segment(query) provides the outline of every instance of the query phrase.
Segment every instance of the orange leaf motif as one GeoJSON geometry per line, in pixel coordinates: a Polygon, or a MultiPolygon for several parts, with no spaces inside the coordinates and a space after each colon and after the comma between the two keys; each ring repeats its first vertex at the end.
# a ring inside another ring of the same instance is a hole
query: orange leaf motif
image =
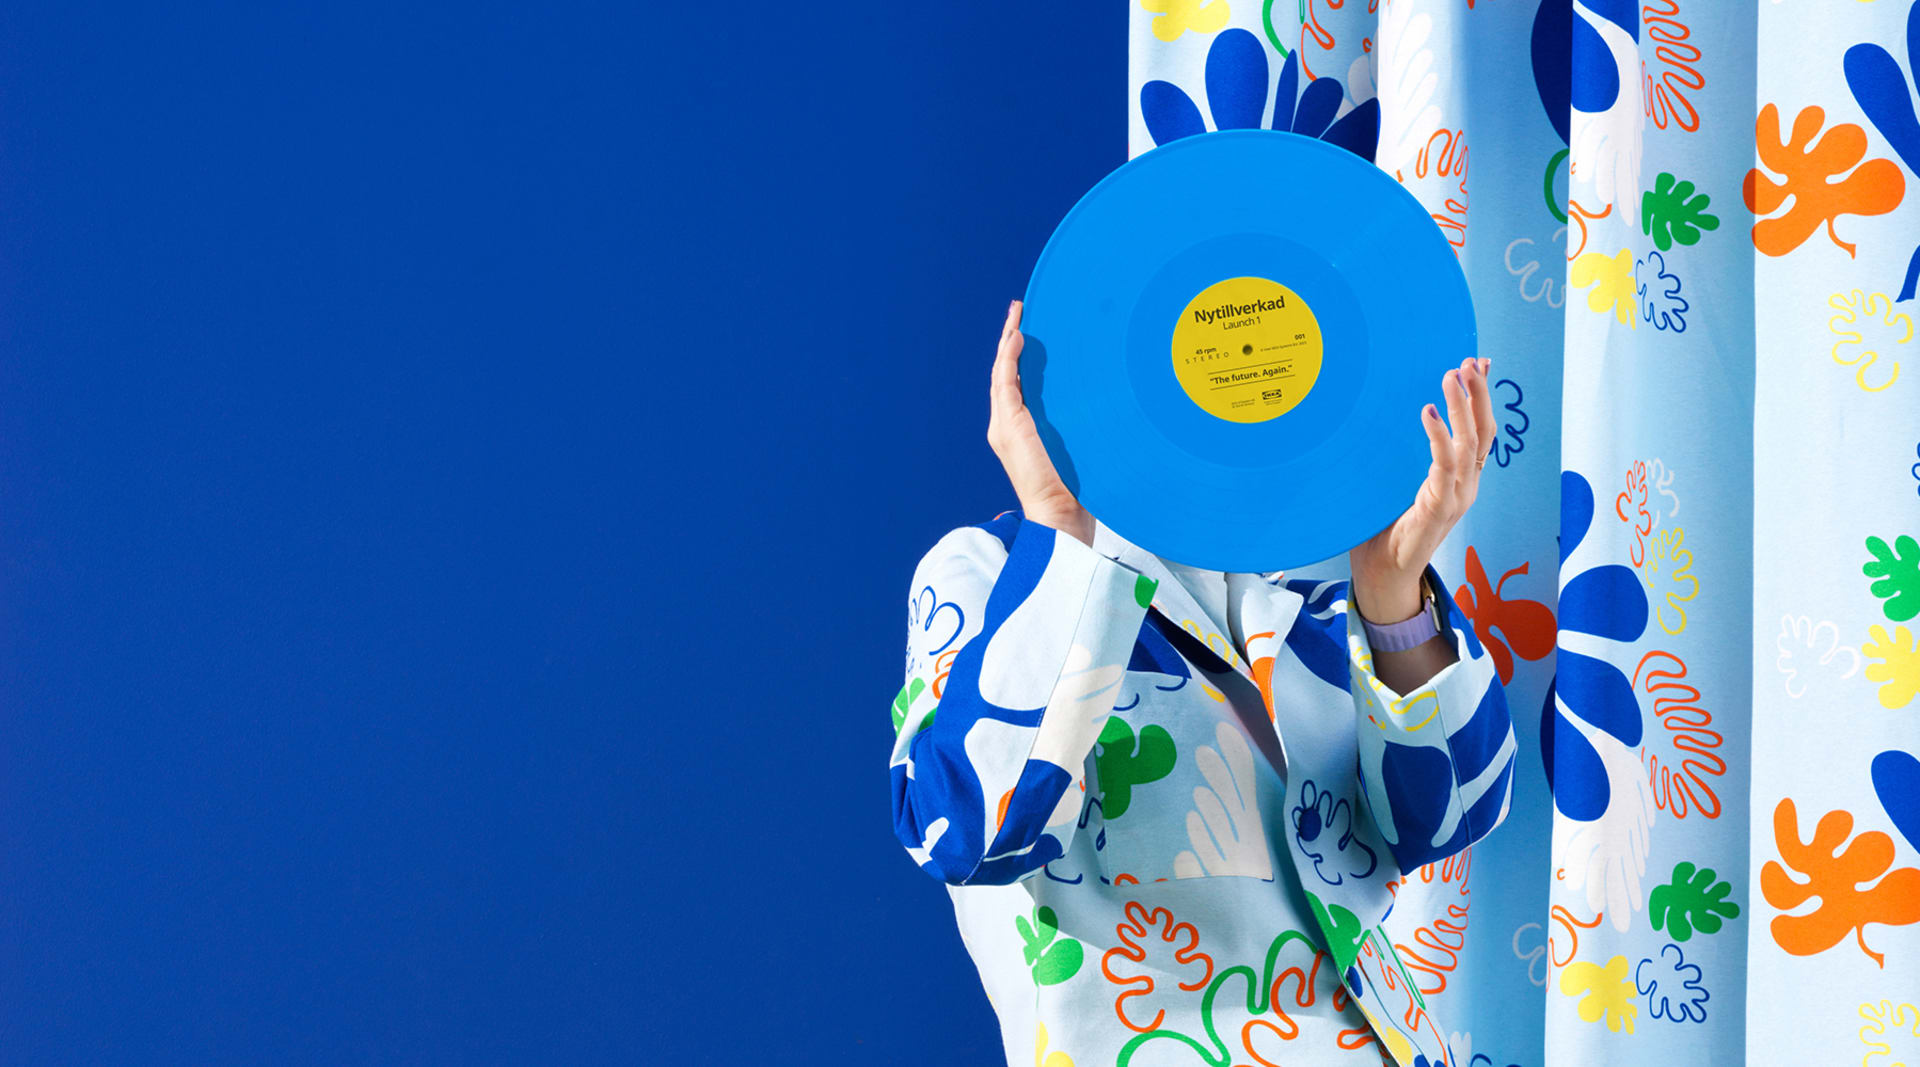
{"type": "Polygon", "coordinates": [[[1865,157],[1868,145],[1865,131],[1857,124],[1836,124],[1815,144],[1811,142],[1825,120],[1821,106],[1807,106],[1795,118],[1790,138],[1781,139],[1778,108],[1770,102],[1761,111],[1756,122],[1756,147],[1763,165],[1785,178],[1777,182],[1758,167],[1749,170],[1743,186],[1745,205],[1758,216],[1770,215],[1791,198],[1793,206],[1784,215],[1758,220],[1753,227],[1754,246],[1765,255],[1781,256],[1802,245],[1824,222],[1832,242],[1853,257],[1855,245],[1842,241],[1832,227],[1839,214],[1878,215],[1892,211],[1904,198],[1904,177],[1898,165],[1882,157],[1868,160],[1838,182],[1827,180],[1851,169],[1865,157]]]}
{"type": "Polygon", "coordinates": [[[1790,954],[1805,956],[1831,949],[1852,931],[1863,952],[1884,968],[1884,956],[1865,946],[1864,927],[1869,921],[1894,926],[1920,922],[1920,868],[1890,869],[1896,855],[1892,839],[1882,831],[1864,831],[1841,852],[1840,848],[1853,829],[1853,817],[1843,809],[1829,812],[1818,821],[1812,840],[1804,844],[1799,840],[1796,810],[1791,798],[1783,798],[1774,816],[1776,842],[1785,865],[1770,859],[1761,870],[1761,889],[1768,903],[1784,912],[1818,896],[1821,902],[1814,911],[1801,915],[1781,915],[1773,918],[1770,928],[1777,945],[1790,954]],[[1858,888],[1883,873],[1887,876],[1869,889],[1858,888]],[[1786,868],[1805,875],[1805,882],[1795,879],[1786,868]]]}

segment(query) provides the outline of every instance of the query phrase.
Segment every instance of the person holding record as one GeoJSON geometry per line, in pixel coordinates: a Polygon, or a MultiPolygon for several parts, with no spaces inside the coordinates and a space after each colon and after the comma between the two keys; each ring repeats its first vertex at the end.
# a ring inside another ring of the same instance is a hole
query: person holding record
{"type": "MultiPolygon", "coordinates": [[[[1010,305],[991,376],[988,440],[1010,481],[1020,508],[946,533],[918,563],[909,588],[905,681],[893,703],[892,808],[896,836],[922,870],[948,885],[960,931],[998,1018],[1007,1062],[1048,1067],[1155,1064],[1453,1062],[1447,1031],[1395,949],[1419,918],[1391,906],[1408,873],[1461,852],[1495,828],[1507,814],[1517,744],[1494,666],[1431,564],[1431,556],[1473,501],[1495,431],[1485,358],[1466,359],[1441,381],[1446,418],[1430,403],[1419,412],[1432,455],[1427,477],[1398,520],[1349,551],[1350,583],[1193,569],[1139,549],[1087,512],[1059,477],[1025,405],[1019,372],[1021,303],[1010,305]]],[[[1362,451],[1352,477],[1367,477],[1362,451]]]]}

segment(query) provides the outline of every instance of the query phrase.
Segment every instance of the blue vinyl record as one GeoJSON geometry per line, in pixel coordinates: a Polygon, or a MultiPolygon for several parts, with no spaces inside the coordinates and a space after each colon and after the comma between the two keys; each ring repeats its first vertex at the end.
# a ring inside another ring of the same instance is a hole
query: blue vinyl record
{"type": "Polygon", "coordinates": [[[1164,558],[1201,569],[1266,573],[1331,558],[1387,527],[1411,504],[1432,460],[1418,412],[1439,397],[1440,376],[1476,352],[1475,322],[1467,284],[1449,243],[1424,207],[1390,175],[1343,148],[1284,131],[1234,130],[1192,135],[1146,152],[1113,171],[1082,198],[1059,225],[1040,256],[1027,289],[1020,370],[1026,402],[1062,479],[1089,511],[1125,538],[1164,558]]]}

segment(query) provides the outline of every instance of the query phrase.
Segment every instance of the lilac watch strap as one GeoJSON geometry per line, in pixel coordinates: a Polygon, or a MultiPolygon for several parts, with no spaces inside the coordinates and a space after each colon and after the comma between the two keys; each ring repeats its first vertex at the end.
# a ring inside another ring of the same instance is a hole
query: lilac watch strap
{"type": "Polygon", "coordinates": [[[1424,577],[1422,581],[1423,600],[1422,607],[1411,618],[1390,624],[1375,624],[1360,616],[1371,647],[1376,651],[1398,652],[1414,648],[1438,636],[1439,632],[1434,623],[1430,595],[1426,592],[1424,577]]]}

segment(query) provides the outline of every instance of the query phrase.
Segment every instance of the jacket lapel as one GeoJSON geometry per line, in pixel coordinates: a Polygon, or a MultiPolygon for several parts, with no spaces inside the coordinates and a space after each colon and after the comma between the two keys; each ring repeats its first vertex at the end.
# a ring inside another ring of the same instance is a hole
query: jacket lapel
{"type": "Polygon", "coordinates": [[[1226,604],[1231,594],[1231,577],[1220,572],[1171,567],[1156,555],[1131,543],[1096,518],[1094,550],[1156,580],[1158,584],[1150,607],[1206,645],[1231,668],[1250,681],[1255,680],[1251,667],[1240,648],[1223,610],[1209,609],[1187,583],[1197,579],[1220,582],[1222,589],[1221,604],[1226,604]],[[1209,634],[1218,635],[1219,640],[1209,641],[1209,634]]]}

